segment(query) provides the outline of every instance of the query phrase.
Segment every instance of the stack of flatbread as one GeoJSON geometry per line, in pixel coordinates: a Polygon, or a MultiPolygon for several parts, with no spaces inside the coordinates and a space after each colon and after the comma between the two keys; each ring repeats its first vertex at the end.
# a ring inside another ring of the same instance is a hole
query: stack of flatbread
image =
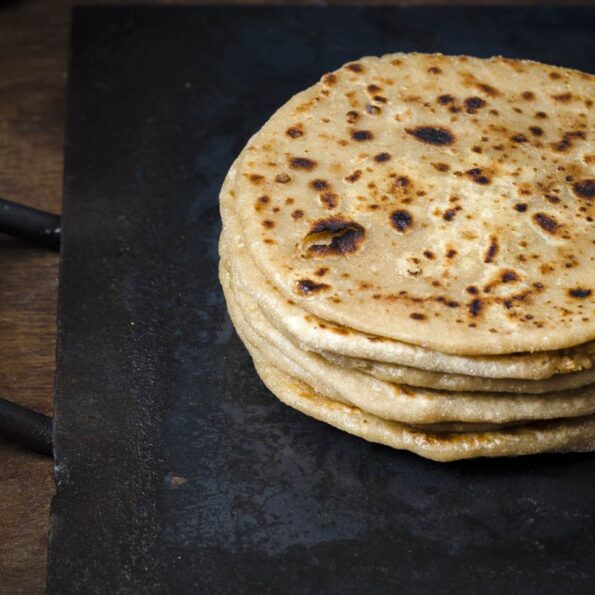
{"type": "Polygon", "coordinates": [[[220,275],[233,325],[252,356],[259,376],[277,397],[295,409],[365,439],[441,461],[475,457],[595,450],[595,236],[593,223],[595,196],[595,76],[527,61],[416,54],[395,54],[351,62],[288,101],[250,141],[228,172],[220,197],[223,222],[220,275]]]}

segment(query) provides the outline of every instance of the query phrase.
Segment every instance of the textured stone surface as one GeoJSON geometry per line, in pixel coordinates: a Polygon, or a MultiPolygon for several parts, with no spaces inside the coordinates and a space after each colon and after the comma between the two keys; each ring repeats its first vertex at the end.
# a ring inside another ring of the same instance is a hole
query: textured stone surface
{"type": "Polygon", "coordinates": [[[558,456],[439,465],[363,442],[287,409],[263,389],[229,323],[216,277],[219,222],[217,195],[224,173],[248,137],[285,98],[352,57],[395,50],[426,49],[487,55],[501,52],[592,70],[594,12],[516,11],[512,13],[421,10],[413,12],[372,8],[336,11],[134,10],[81,11],[76,16],[75,52],[67,134],[65,225],[56,440],[58,492],[52,513],[49,592],[361,593],[366,592],[589,592],[595,560],[594,456],[558,456]]]}

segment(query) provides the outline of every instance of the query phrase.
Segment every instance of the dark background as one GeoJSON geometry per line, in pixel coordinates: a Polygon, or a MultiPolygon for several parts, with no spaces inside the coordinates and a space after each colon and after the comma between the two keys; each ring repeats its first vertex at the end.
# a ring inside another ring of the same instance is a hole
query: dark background
{"type": "MultiPolygon", "coordinates": [[[[71,0],[36,0],[26,1],[2,0],[0,4],[0,196],[60,212],[62,188],[62,149],[65,108],[66,61],[71,0]]],[[[57,257],[32,249],[0,236],[0,393],[20,403],[48,414],[52,413],[52,392],[56,327],[57,257]]],[[[48,507],[53,488],[52,462],[0,441],[0,593],[41,593],[44,584],[48,507]]],[[[430,4],[523,4],[518,2],[441,2],[430,4]]],[[[591,0],[563,4],[594,4],[591,0]]]]}

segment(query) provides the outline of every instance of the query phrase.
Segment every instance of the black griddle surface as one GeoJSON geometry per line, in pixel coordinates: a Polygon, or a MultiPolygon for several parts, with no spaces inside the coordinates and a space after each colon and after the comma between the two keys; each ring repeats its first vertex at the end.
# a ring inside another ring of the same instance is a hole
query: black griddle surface
{"type": "Polygon", "coordinates": [[[595,458],[590,455],[551,456],[438,464],[360,440],[287,409],[264,388],[229,321],[217,279],[218,193],[224,174],[244,144],[278,106],[326,72],[362,55],[414,50],[530,58],[595,72],[595,11],[591,9],[517,8],[101,8],[75,10],[69,84],[55,428],[57,494],[52,509],[48,584],[49,593],[337,593],[593,593],[595,560],[595,458]]]}

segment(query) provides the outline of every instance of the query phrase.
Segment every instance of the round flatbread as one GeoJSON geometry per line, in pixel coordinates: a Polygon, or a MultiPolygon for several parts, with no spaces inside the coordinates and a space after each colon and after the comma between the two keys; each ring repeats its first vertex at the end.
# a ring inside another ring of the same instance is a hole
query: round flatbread
{"type": "Polygon", "coordinates": [[[466,375],[436,372],[388,363],[374,361],[362,358],[354,358],[330,352],[322,352],[321,355],[330,362],[341,367],[353,369],[366,373],[374,377],[390,382],[449,391],[503,392],[508,393],[542,394],[575,389],[595,383],[595,368],[571,374],[559,374],[545,380],[524,380],[484,378],[466,375]]]}
{"type": "Polygon", "coordinates": [[[274,286],[301,308],[321,318],[360,331],[451,354],[502,354],[562,349],[595,340],[593,205],[595,199],[593,98],[595,94],[595,76],[525,61],[414,54],[396,54],[350,63],[293,98],[274,115],[243,151],[235,180],[236,209],[249,255],[274,286]]]}

